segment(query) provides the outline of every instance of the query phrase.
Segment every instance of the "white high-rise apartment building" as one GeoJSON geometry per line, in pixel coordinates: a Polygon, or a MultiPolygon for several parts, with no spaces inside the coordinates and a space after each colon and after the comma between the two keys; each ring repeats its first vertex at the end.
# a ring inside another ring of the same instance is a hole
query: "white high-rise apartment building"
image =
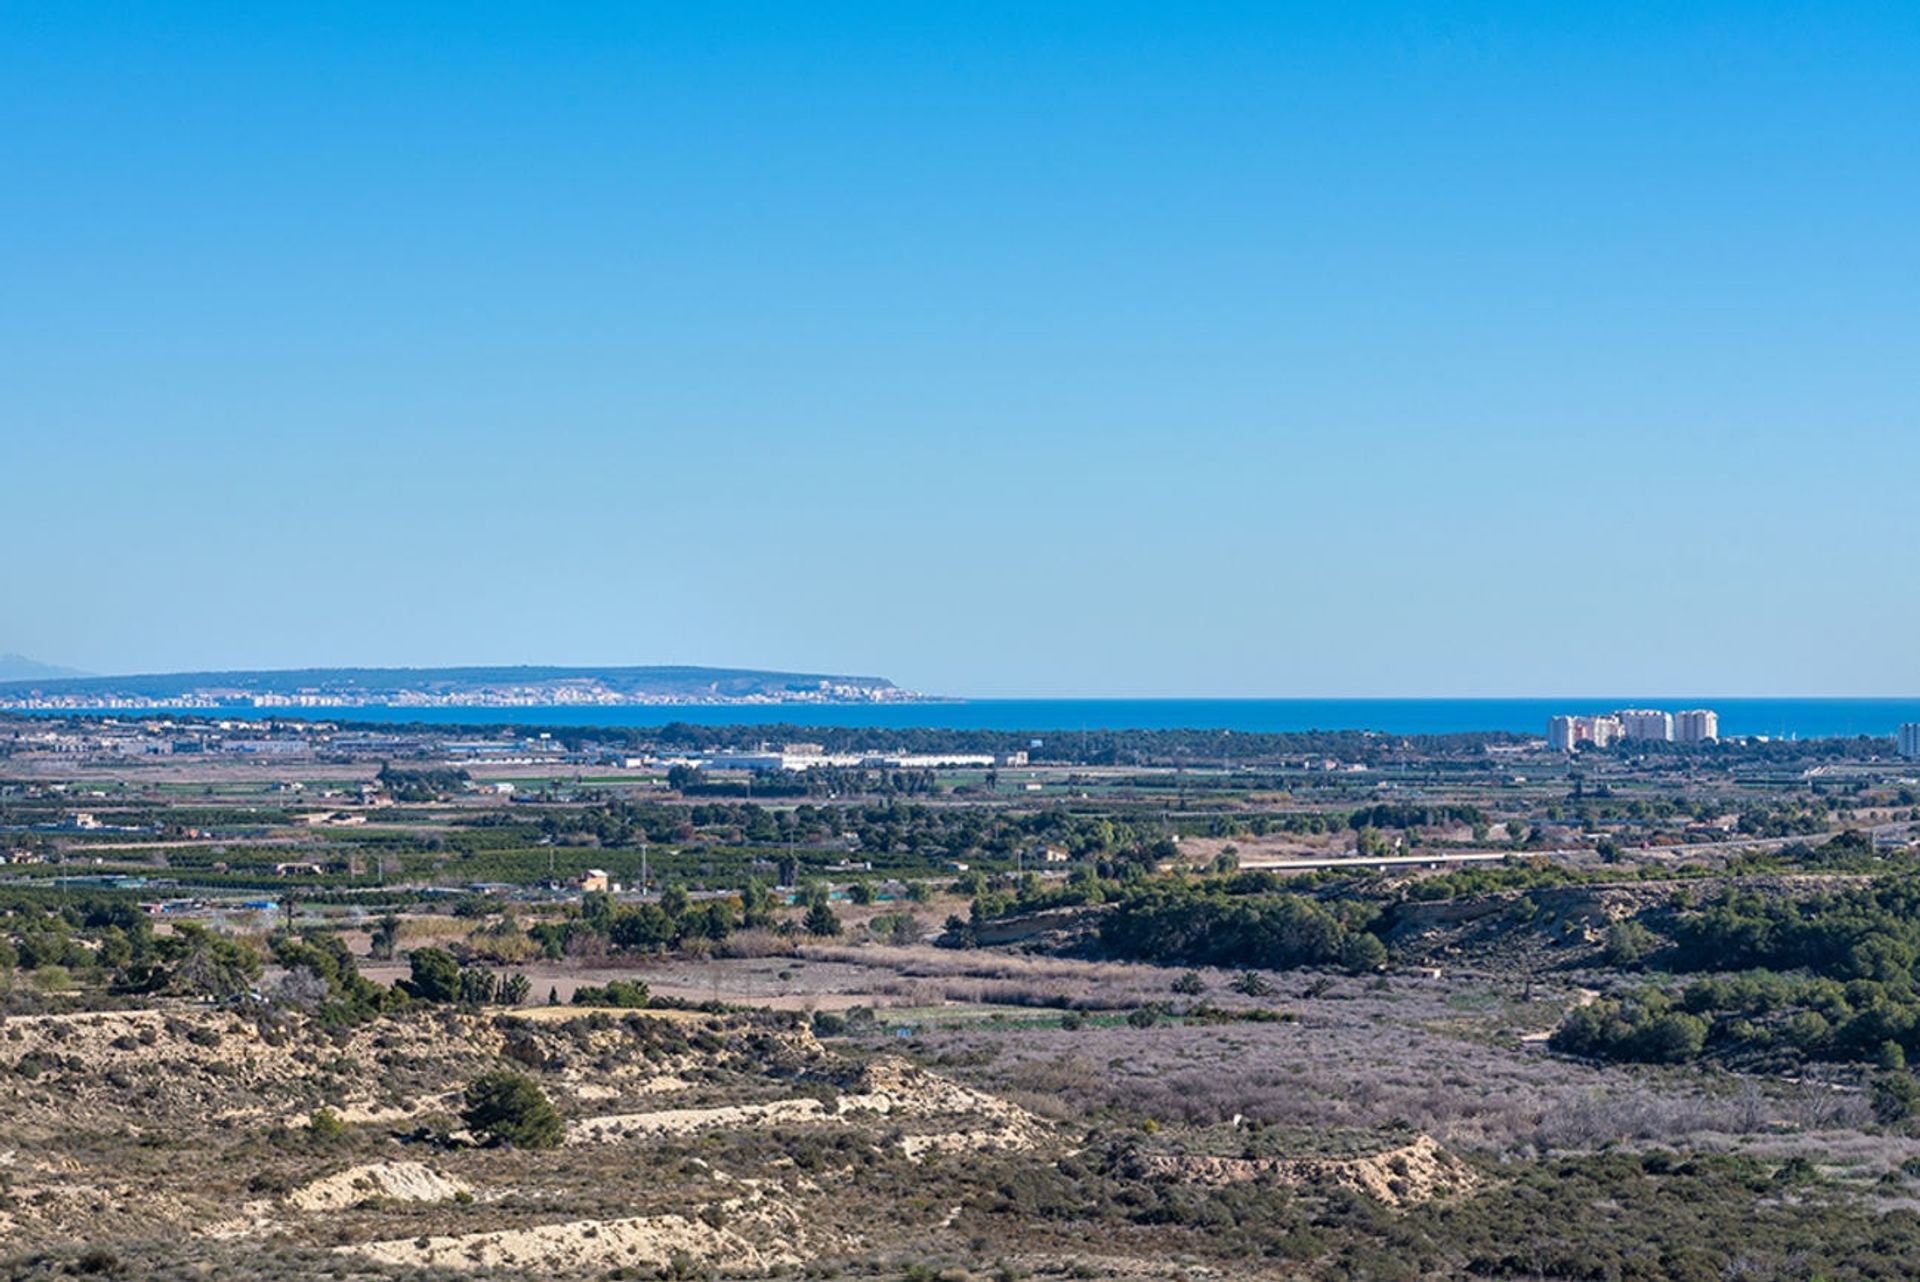
{"type": "Polygon", "coordinates": [[[1570,753],[1581,743],[1603,748],[1623,738],[1623,728],[1619,717],[1614,715],[1592,716],[1563,716],[1550,717],[1548,732],[1549,746],[1555,750],[1570,753]]]}
{"type": "Polygon", "coordinates": [[[1560,715],[1550,718],[1548,730],[1548,743],[1552,750],[1567,753],[1573,752],[1576,746],[1581,740],[1579,729],[1580,718],[1567,715],[1560,715]]]}
{"type": "Polygon", "coordinates": [[[1671,714],[1664,711],[1645,709],[1626,709],[1614,713],[1614,719],[1620,723],[1622,737],[1629,740],[1642,740],[1671,741],[1674,736],[1674,720],[1671,714]]]}
{"type": "Polygon", "coordinates": [[[1718,716],[1715,711],[1704,709],[1681,711],[1674,718],[1674,738],[1681,743],[1699,743],[1715,741],[1719,738],[1718,716]]]}
{"type": "Polygon", "coordinates": [[[1920,723],[1907,723],[1900,726],[1898,733],[1898,744],[1900,755],[1910,759],[1920,759],[1920,723]]]}
{"type": "Polygon", "coordinates": [[[1618,740],[1660,741],[1698,744],[1718,740],[1719,734],[1718,713],[1707,709],[1694,709],[1675,714],[1653,709],[1623,709],[1610,715],[1594,716],[1559,715],[1550,718],[1547,735],[1549,746],[1555,751],[1570,753],[1583,744],[1605,747],[1618,740]]]}

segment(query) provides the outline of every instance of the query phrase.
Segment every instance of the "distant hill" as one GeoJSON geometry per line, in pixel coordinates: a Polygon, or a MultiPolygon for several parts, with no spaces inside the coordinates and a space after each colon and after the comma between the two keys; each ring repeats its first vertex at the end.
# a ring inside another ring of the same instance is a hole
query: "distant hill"
{"type": "Polygon", "coordinates": [[[85,677],[89,675],[83,671],[39,662],[18,654],[0,654],[0,683],[85,677]]]}
{"type": "Polygon", "coordinates": [[[323,668],[105,676],[28,677],[0,680],[0,703],[37,702],[65,706],[141,703],[187,706],[269,706],[297,703],[416,706],[497,706],[533,703],[860,702],[914,698],[883,677],[678,666],[614,667],[505,666],[430,668],[323,668]]]}

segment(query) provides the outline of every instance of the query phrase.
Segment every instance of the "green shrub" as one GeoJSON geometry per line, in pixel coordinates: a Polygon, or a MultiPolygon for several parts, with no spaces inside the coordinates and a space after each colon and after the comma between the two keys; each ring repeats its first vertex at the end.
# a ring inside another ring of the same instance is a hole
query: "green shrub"
{"type": "Polygon", "coordinates": [[[1652,934],[1637,922],[1627,920],[1613,923],[1607,930],[1602,951],[1603,960],[1610,966],[1623,968],[1637,966],[1651,949],[1654,941],[1652,934]]]}
{"type": "Polygon", "coordinates": [[[419,948],[409,954],[411,976],[400,985],[408,994],[420,1000],[438,1003],[456,1003],[461,997],[461,967],[450,953],[436,948],[419,948]]]}
{"type": "Polygon", "coordinates": [[[470,1130],[489,1141],[526,1149],[544,1149],[558,1146],[565,1137],[565,1123],[534,1079],[508,1070],[498,1070],[478,1077],[466,1088],[461,1119],[470,1130]]]}
{"type": "Polygon", "coordinates": [[[1362,932],[1355,932],[1347,935],[1340,946],[1340,962],[1345,969],[1356,975],[1381,970],[1387,965],[1388,953],[1383,943],[1374,935],[1362,932]]]}
{"type": "Polygon", "coordinates": [[[575,990],[571,1002],[576,1005],[607,1006],[630,1009],[640,1009],[648,1007],[652,1000],[648,986],[641,981],[613,980],[603,987],[583,985],[575,990]]]}
{"type": "Polygon", "coordinates": [[[1704,1019],[1686,1012],[1672,1010],[1666,995],[1649,990],[1624,1001],[1597,1001],[1569,1012],[1548,1043],[1553,1050],[1569,1054],[1648,1063],[1682,1063],[1697,1057],[1704,1047],[1709,1027],[1704,1019]]]}
{"type": "Polygon", "coordinates": [[[808,909],[803,920],[803,927],[807,933],[819,937],[832,937],[842,934],[842,925],[838,917],[826,901],[816,901],[808,909]]]}
{"type": "Polygon", "coordinates": [[[1872,1084],[1873,1111],[1877,1119],[1884,1123],[1902,1122],[1920,1112],[1920,1084],[1911,1073],[1904,1071],[1882,1071],[1874,1076],[1872,1084]]]}
{"type": "Polygon", "coordinates": [[[1237,993],[1247,996],[1257,997],[1271,995],[1274,990],[1272,983],[1257,970],[1244,970],[1230,982],[1229,987],[1237,993]]]}

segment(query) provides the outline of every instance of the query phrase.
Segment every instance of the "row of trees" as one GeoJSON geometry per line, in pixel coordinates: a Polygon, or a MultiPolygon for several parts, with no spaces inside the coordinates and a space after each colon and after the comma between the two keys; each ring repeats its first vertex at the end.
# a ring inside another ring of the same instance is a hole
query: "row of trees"
{"type": "Polygon", "coordinates": [[[150,919],[133,902],[109,897],[46,897],[31,892],[9,897],[0,917],[0,976],[16,970],[32,974],[53,991],[82,980],[124,994],[163,994],[186,997],[223,999],[249,992],[261,975],[261,958],[253,948],[190,922],[178,922],[167,936],[156,935],[150,919]]]}
{"type": "MultiPolygon", "coordinates": [[[[579,909],[555,920],[537,922],[523,929],[509,911],[476,929],[459,948],[464,955],[509,963],[537,956],[553,959],[614,953],[646,954],[716,944],[745,929],[801,930],[820,936],[840,934],[841,925],[828,900],[827,887],[811,882],[799,892],[805,911],[798,924],[777,918],[783,902],[761,882],[751,879],[737,892],[696,902],[683,885],[669,885],[655,903],[622,905],[603,892],[587,893],[579,909]]],[[[871,889],[854,896],[870,903],[871,889]]]]}
{"type": "Polygon", "coordinates": [[[1910,992],[1920,959],[1920,885],[1906,877],[1884,879],[1870,885],[1799,897],[1767,896],[1731,891],[1699,912],[1680,918],[1675,928],[1677,948],[1673,963],[1678,970],[1804,969],[1813,974],[1842,980],[1869,979],[1910,992]]]}
{"type": "Polygon", "coordinates": [[[1371,906],[1352,900],[1329,905],[1295,894],[1234,896],[1218,883],[1172,881],[1140,886],[1122,895],[1101,921],[1100,944],[1113,955],[1148,961],[1234,968],[1287,969],[1304,966],[1339,965],[1356,972],[1380,969],[1388,954],[1380,939],[1365,929],[1374,915],[1371,906]]]}
{"type": "MultiPolygon", "coordinates": [[[[601,846],[620,848],[646,842],[690,842],[702,836],[724,842],[771,847],[841,845],[873,853],[935,858],[953,856],[1011,861],[1022,851],[1043,845],[1061,848],[1077,859],[1099,858],[1167,840],[1169,833],[1161,817],[1076,812],[1054,807],[1024,813],[979,807],[932,806],[900,800],[855,806],[801,804],[793,807],[770,807],[748,802],[709,801],[682,807],[611,800],[576,811],[548,813],[539,819],[539,835],[553,842],[588,836],[601,846]]],[[[1264,831],[1272,822],[1259,816],[1254,824],[1264,831]]]]}
{"type": "MultiPolygon", "coordinates": [[[[1702,908],[1678,914],[1667,929],[1673,943],[1664,949],[1641,921],[1619,923],[1609,932],[1604,956],[1615,966],[1657,962],[1677,973],[1715,971],[1675,992],[1653,987],[1570,1011],[1551,1041],[1556,1050],[1597,1057],[1652,1062],[1680,1062],[1700,1056],[1870,1061],[1896,1067],[1920,1052],[1920,886],[1907,877],[1891,877],[1863,886],[1800,896],[1773,896],[1730,890],[1702,908]]],[[[1835,839],[1841,853],[1861,843],[1835,839]]]]}
{"type": "Polygon", "coordinates": [[[1404,830],[1430,826],[1458,824],[1481,829],[1488,824],[1487,816],[1479,807],[1463,804],[1444,804],[1380,803],[1355,810],[1348,818],[1347,826],[1357,832],[1367,828],[1404,830]]]}
{"type": "Polygon", "coordinates": [[[465,790],[472,778],[466,770],[457,768],[397,768],[388,763],[383,766],[377,777],[380,784],[395,800],[405,802],[431,802],[465,790]]]}
{"type": "Polygon", "coordinates": [[[531,995],[531,983],[524,974],[514,973],[503,978],[492,968],[475,965],[463,966],[450,952],[436,948],[419,948],[409,954],[410,976],[396,986],[408,996],[427,1003],[478,1006],[494,1004],[524,1005],[531,995]]]}

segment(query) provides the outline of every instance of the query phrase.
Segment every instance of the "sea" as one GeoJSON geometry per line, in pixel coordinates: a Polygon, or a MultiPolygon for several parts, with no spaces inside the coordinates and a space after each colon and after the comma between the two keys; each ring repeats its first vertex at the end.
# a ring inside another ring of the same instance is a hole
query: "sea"
{"type": "MultiPolygon", "coordinates": [[[[1709,708],[1718,712],[1722,737],[1811,738],[1894,735],[1901,723],[1920,722],[1920,698],[1628,698],[1422,699],[988,699],[876,704],[700,704],[605,706],[232,708],[190,711],[178,709],[99,709],[94,716],[190,715],[234,719],[301,719],[481,726],[518,725],[549,727],[656,727],[674,722],[707,725],[786,725],[801,728],[930,728],[1045,733],[1140,729],[1198,729],[1253,733],[1365,730],[1402,735],[1494,731],[1544,735],[1549,717],[1558,714],[1592,715],[1630,707],[1666,709],[1709,708]]],[[[46,711],[49,716],[85,710],[46,711]]]]}

